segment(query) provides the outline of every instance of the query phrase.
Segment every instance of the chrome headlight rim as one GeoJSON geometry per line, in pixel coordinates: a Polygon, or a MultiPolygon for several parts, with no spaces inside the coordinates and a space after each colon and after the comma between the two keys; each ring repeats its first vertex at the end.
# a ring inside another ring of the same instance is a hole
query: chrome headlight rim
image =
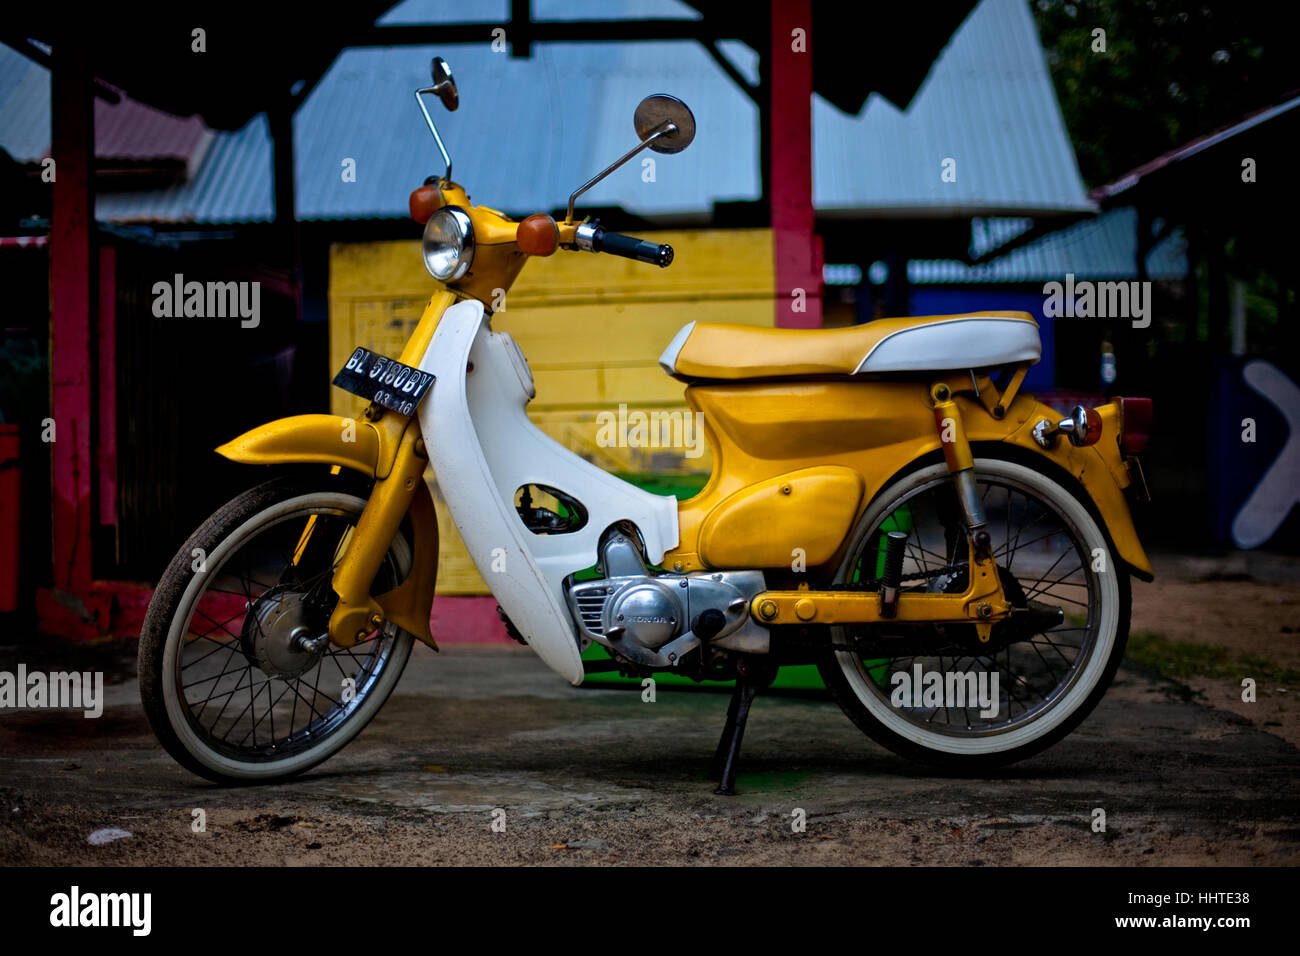
{"type": "Polygon", "coordinates": [[[472,222],[465,210],[456,206],[444,206],[435,212],[426,223],[422,244],[422,255],[427,269],[434,278],[444,282],[456,281],[467,273],[472,263],[474,254],[474,239],[472,222]],[[443,230],[451,233],[457,245],[450,269],[444,269],[442,274],[435,268],[431,259],[431,246],[436,243],[445,249],[452,244],[433,239],[430,234],[436,230],[443,230]]]}

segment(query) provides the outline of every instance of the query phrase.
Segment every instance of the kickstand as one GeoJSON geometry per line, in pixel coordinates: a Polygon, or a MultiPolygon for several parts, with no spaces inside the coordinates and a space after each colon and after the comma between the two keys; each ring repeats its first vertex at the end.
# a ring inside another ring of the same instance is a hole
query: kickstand
{"type": "Polygon", "coordinates": [[[712,772],[720,778],[715,795],[735,795],[735,780],[739,755],[750,707],[759,690],[767,686],[775,675],[766,668],[758,668],[742,663],[738,668],[738,676],[728,708],[726,720],[713,760],[712,772]]]}

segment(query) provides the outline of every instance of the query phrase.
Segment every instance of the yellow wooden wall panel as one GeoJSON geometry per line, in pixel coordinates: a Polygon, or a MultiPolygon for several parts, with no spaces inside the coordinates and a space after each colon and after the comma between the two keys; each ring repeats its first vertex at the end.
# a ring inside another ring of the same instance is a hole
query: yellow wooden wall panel
{"type": "MultiPolygon", "coordinates": [[[[549,258],[531,260],[493,320],[493,329],[511,332],[532,366],[539,393],[529,409],[531,418],[552,438],[605,470],[627,473],[708,474],[712,459],[698,435],[700,455],[685,447],[605,447],[598,441],[600,412],[618,413],[620,403],[631,411],[690,414],[683,401],[683,384],[664,374],[656,360],[677,331],[690,320],[772,326],[774,277],[770,229],[651,232],[642,235],[651,241],[672,243],[677,256],[668,270],[615,257],[561,252],[549,258]]],[[[417,240],[332,245],[330,285],[330,375],[337,371],[358,344],[390,356],[399,355],[435,287],[424,268],[417,240]]],[[[441,499],[435,501],[441,535],[438,593],[487,594],[441,499]]],[[[358,417],[366,403],[338,389],[331,389],[333,413],[358,417]]]]}

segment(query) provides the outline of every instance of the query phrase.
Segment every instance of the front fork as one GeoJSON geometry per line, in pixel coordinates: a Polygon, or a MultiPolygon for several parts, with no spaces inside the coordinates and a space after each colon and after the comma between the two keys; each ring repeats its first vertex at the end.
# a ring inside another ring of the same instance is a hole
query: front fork
{"type": "Polygon", "coordinates": [[[339,647],[350,647],[365,638],[388,619],[421,637],[428,633],[428,620],[402,620],[403,616],[413,610],[412,594],[404,589],[421,578],[418,568],[437,557],[421,551],[413,555],[413,567],[404,584],[384,595],[371,596],[371,586],[405,515],[416,505],[431,509],[427,496],[416,497],[429,461],[417,421],[410,419],[401,433],[391,468],[385,476],[377,477],[369,499],[334,571],[332,586],[339,599],[329,621],[329,637],[339,647]]]}
{"type": "MultiPolygon", "coordinates": [[[[387,619],[437,648],[429,629],[425,589],[432,590],[431,578],[437,559],[436,521],[428,494],[419,494],[429,459],[417,417],[405,418],[372,404],[366,410],[366,418],[374,422],[381,437],[374,487],[330,582],[339,600],[329,620],[330,641],[341,647],[351,647],[368,636],[387,619]],[[433,546],[416,550],[411,571],[401,585],[383,595],[371,596],[371,586],[404,517],[410,512],[413,521],[434,529],[433,546]]],[[[419,367],[442,315],[458,298],[446,289],[433,295],[399,359],[405,365],[419,367]]]]}

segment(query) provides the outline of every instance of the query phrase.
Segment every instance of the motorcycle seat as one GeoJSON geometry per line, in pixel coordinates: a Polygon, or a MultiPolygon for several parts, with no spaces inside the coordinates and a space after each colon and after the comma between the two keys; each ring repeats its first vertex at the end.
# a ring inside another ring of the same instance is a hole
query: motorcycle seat
{"type": "Polygon", "coordinates": [[[846,328],[822,329],[788,329],[756,326],[690,322],[679,331],[658,361],[666,373],[685,381],[849,376],[880,373],[945,371],[995,367],[1039,360],[1041,353],[1038,325],[1028,312],[985,312],[957,315],[885,318],[846,328]]]}

